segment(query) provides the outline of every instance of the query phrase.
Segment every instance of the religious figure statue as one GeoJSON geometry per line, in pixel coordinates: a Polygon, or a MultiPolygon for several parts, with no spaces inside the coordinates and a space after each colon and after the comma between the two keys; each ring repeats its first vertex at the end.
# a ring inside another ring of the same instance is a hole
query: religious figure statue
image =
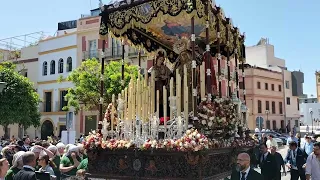
{"type": "Polygon", "coordinates": [[[159,90],[160,97],[159,98],[159,103],[160,107],[159,111],[160,118],[163,114],[163,86],[165,86],[168,88],[169,83],[171,74],[171,70],[166,66],[164,62],[165,62],[166,54],[165,50],[161,49],[159,49],[156,55],[155,59],[155,63],[153,67],[148,70],[149,73],[154,72],[155,82],[155,89],[156,91],[159,90]]]}
{"type": "MultiPolygon", "coordinates": [[[[188,110],[191,111],[192,109],[192,97],[193,99],[192,92],[192,52],[190,46],[190,40],[187,38],[182,38],[174,44],[173,49],[175,53],[179,54],[179,55],[174,68],[174,73],[178,69],[179,74],[181,75],[182,80],[181,84],[183,88],[184,84],[184,78],[188,78],[187,79],[188,84],[187,85],[189,90],[187,91],[189,92],[188,97],[189,102],[188,106],[188,110]],[[184,65],[186,65],[187,69],[187,77],[184,77],[184,65]]],[[[196,55],[196,64],[197,66],[201,64],[202,56],[197,50],[196,55]]],[[[183,95],[183,93],[181,96],[182,104],[184,104],[183,95]]]]}

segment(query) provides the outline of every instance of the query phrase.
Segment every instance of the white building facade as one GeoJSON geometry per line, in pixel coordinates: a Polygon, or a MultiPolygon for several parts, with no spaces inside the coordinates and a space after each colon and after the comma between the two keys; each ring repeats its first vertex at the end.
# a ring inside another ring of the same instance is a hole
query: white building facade
{"type": "Polygon", "coordinates": [[[289,125],[290,129],[295,125],[299,124],[300,115],[299,98],[303,93],[302,85],[304,81],[303,73],[299,71],[288,71],[286,67],[285,60],[275,56],[274,46],[270,44],[268,39],[262,38],[255,46],[246,47],[246,62],[251,65],[254,66],[265,68],[276,71],[281,72],[283,77],[283,88],[284,108],[284,112],[285,126],[289,125]]]}
{"type": "Polygon", "coordinates": [[[63,107],[67,105],[67,102],[64,97],[67,93],[68,88],[73,86],[72,82],[67,82],[66,79],[70,72],[77,67],[77,33],[66,33],[56,37],[46,39],[39,42],[38,81],[38,92],[42,103],[40,103],[41,121],[40,128],[37,130],[42,139],[44,139],[48,136],[54,135],[57,136],[61,136],[61,131],[66,129],[66,111],[63,111],[63,107]]]}
{"type": "Polygon", "coordinates": [[[320,103],[303,103],[301,104],[300,105],[300,120],[302,124],[306,126],[307,125],[312,126],[312,122],[314,126],[319,126],[320,124],[320,103]],[[312,121],[313,119],[313,123],[312,121]],[[310,113],[311,112],[313,113],[310,113]]]}

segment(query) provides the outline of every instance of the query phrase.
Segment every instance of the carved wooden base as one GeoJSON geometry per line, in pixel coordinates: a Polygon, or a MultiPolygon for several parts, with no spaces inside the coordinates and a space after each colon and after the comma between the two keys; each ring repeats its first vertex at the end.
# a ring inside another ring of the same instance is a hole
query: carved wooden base
{"type": "Polygon", "coordinates": [[[188,153],[178,152],[170,152],[161,150],[147,151],[141,151],[133,149],[125,150],[115,150],[117,151],[101,150],[88,153],[89,159],[89,172],[91,176],[96,178],[117,179],[166,179],[170,180],[179,179],[220,179],[226,177],[231,174],[232,167],[235,163],[237,154],[248,150],[247,148],[239,148],[235,149],[231,148],[226,148],[224,149],[219,149],[209,150],[205,152],[188,153]]]}

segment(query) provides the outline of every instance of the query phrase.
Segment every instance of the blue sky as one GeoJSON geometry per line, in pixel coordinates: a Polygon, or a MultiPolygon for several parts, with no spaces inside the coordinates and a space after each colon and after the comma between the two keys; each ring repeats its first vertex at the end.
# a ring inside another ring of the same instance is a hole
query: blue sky
{"type": "MultiPolygon", "coordinates": [[[[286,64],[289,70],[302,70],[305,74],[304,93],[316,96],[315,79],[314,73],[317,68],[320,70],[320,65],[318,65],[320,54],[320,38],[319,34],[320,22],[320,0],[310,0],[306,1],[298,0],[270,0],[266,1],[258,0],[216,0],[216,3],[224,9],[226,15],[231,17],[235,25],[239,27],[242,32],[246,32],[246,45],[253,45],[257,43],[261,37],[269,38],[271,44],[275,45],[275,55],[286,60],[286,64]]],[[[57,0],[53,1],[45,0],[21,0],[19,1],[2,1],[0,15],[1,19],[0,39],[39,31],[43,31],[47,34],[53,35],[56,31],[58,22],[78,19],[83,14],[89,14],[89,10],[98,7],[98,0],[57,0]]],[[[108,0],[103,1],[108,3],[108,0]]]]}

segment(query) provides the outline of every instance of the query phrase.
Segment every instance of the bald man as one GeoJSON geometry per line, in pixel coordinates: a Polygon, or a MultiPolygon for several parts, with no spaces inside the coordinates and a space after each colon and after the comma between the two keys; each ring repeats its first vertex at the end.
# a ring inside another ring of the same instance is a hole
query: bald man
{"type": "Polygon", "coordinates": [[[249,154],[245,153],[240,153],[237,158],[237,163],[236,170],[232,172],[231,179],[232,180],[263,180],[263,178],[261,174],[250,168],[250,158],[249,154]]]}

